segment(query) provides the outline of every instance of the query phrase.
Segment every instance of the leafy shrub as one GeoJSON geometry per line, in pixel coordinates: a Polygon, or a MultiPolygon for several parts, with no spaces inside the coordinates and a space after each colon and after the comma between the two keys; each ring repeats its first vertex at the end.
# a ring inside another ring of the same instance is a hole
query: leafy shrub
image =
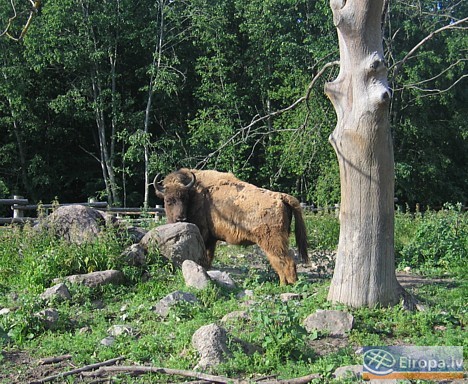
{"type": "Polygon", "coordinates": [[[322,211],[316,214],[308,214],[304,217],[307,229],[309,247],[313,249],[328,250],[333,250],[337,248],[340,228],[337,215],[333,212],[322,211]]]}
{"type": "Polygon", "coordinates": [[[428,273],[435,274],[440,274],[444,272],[453,273],[461,273],[461,268],[468,255],[468,221],[460,206],[445,205],[443,210],[436,212],[426,212],[422,214],[418,213],[413,220],[409,221],[407,216],[397,221],[399,228],[396,244],[397,261],[400,267],[408,266],[417,270],[424,270],[428,273]]]}
{"type": "Polygon", "coordinates": [[[276,300],[269,302],[266,299],[267,308],[255,311],[251,314],[253,322],[256,324],[256,331],[261,335],[262,343],[261,345],[265,352],[264,357],[266,365],[275,366],[282,362],[290,359],[299,360],[313,356],[313,351],[307,346],[307,332],[301,324],[301,319],[293,303],[281,303],[276,300]]]}

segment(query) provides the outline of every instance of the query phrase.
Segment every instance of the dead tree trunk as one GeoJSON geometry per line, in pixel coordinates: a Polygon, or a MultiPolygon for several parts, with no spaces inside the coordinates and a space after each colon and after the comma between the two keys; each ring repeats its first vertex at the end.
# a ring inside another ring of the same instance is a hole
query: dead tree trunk
{"type": "Polygon", "coordinates": [[[387,70],[384,61],[381,26],[383,0],[330,0],[334,23],[337,29],[340,52],[340,72],[334,81],[326,84],[325,91],[333,104],[337,115],[337,125],[329,139],[338,157],[341,183],[340,235],[335,269],[328,296],[329,301],[343,303],[354,307],[396,304],[401,291],[395,275],[394,248],[394,169],[393,146],[389,122],[389,102],[392,95],[387,83],[387,70]]]}

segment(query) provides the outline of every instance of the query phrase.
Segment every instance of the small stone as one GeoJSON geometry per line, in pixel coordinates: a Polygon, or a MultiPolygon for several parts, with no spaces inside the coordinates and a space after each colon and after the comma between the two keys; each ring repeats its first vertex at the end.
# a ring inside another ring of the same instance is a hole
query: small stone
{"type": "Polygon", "coordinates": [[[226,322],[235,321],[246,321],[250,320],[250,317],[247,311],[234,311],[225,315],[221,320],[221,322],[226,323],[226,322]]]}
{"type": "Polygon", "coordinates": [[[12,311],[8,308],[2,308],[0,311],[0,316],[3,315],[5,315],[11,312],[12,311]]]}
{"type": "Polygon", "coordinates": [[[231,290],[236,288],[236,284],[235,283],[227,272],[223,272],[218,270],[212,270],[207,272],[210,278],[218,284],[223,287],[231,290]]]}
{"type": "Polygon", "coordinates": [[[345,366],[337,368],[334,373],[335,378],[350,378],[354,377],[357,378],[361,378],[363,370],[363,366],[361,365],[352,365],[348,366],[345,366]]]}
{"type": "Polygon", "coordinates": [[[317,310],[317,312],[308,316],[304,322],[304,326],[309,333],[315,330],[322,331],[328,331],[331,335],[336,336],[344,336],[352,329],[353,325],[354,318],[350,313],[334,310],[317,310]]]}
{"type": "Polygon", "coordinates": [[[127,325],[112,325],[107,331],[107,333],[111,336],[117,337],[123,335],[134,335],[136,330],[132,327],[127,325]]]}
{"type": "Polygon", "coordinates": [[[169,294],[159,301],[153,309],[156,313],[163,317],[167,317],[169,312],[170,308],[180,302],[183,301],[190,303],[195,303],[199,301],[196,296],[190,293],[180,291],[176,291],[169,294]]]}
{"type": "Polygon", "coordinates": [[[302,295],[295,293],[284,293],[280,294],[280,299],[282,302],[286,302],[294,300],[300,300],[302,299],[302,295]]]}
{"type": "Polygon", "coordinates": [[[106,337],[100,341],[100,344],[106,346],[112,346],[115,342],[115,338],[113,336],[109,336],[107,337],[106,337]]]}
{"type": "Polygon", "coordinates": [[[62,283],[59,283],[45,290],[40,296],[41,299],[46,300],[50,300],[54,298],[57,298],[63,300],[69,300],[71,299],[71,295],[66,285],[62,283]]]}
{"type": "Polygon", "coordinates": [[[254,294],[253,290],[247,290],[247,289],[238,293],[236,296],[238,299],[253,298],[254,296],[254,294]]]}
{"type": "Polygon", "coordinates": [[[53,308],[48,308],[35,313],[35,316],[41,320],[46,328],[50,330],[53,330],[57,328],[57,324],[59,319],[59,314],[57,310],[53,308]]]}
{"type": "Polygon", "coordinates": [[[140,267],[146,265],[146,254],[145,250],[142,245],[137,244],[133,244],[127,248],[123,251],[121,255],[122,257],[125,261],[127,265],[140,267]]]}
{"type": "Polygon", "coordinates": [[[205,269],[192,260],[184,260],[182,264],[182,272],[185,282],[186,286],[193,287],[199,289],[203,289],[209,286],[211,280],[205,269]]]}
{"type": "Polygon", "coordinates": [[[227,331],[215,324],[209,324],[198,329],[192,336],[192,344],[201,356],[200,361],[195,368],[204,369],[215,366],[227,360],[231,355],[227,345],[227,331]]]}

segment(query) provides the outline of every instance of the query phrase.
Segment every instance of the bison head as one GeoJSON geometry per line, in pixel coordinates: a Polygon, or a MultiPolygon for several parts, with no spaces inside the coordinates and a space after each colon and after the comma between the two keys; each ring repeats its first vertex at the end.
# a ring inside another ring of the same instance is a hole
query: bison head
{"type": "Polygon", "coordinates": [[[168,223],[184,222],[187,221],[187,213],[189,202],[191,188],[195,185],[196,179],[195,175],[190,171],[189,175],[175,173],[171,174],[166,177],[161,186],[160,181],[160,176],[158,173],[153,182],[156,195],[160,198],[164,200],[166,215],[168,223]],[[188,181],[185,179],[189,177],[188,181]]]}

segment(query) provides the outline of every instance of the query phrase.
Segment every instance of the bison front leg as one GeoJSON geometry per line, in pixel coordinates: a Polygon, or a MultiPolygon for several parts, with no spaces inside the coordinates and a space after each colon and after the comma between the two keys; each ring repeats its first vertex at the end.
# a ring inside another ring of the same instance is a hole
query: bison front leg
{"type": "Polygon", "coordinates": [[[296,266],[295,262],[293,258],[288,252],[274,253],[270,251],[264,249],[265,252],[271,265],[278,275],[280,280],[280,285],[284,285],[293,284],[297,281],[297,275],[296,266]]]}
{"type": "Polygon", "coordinates": [[[217,244],[217,240],[208,240],[205,244],[206,251],[206,255],[207,263],[210,268],[214,259],[216,244],[217,244]]]}
{"type": "Polygon", "coordinates": [[[272,257],[268,256],[270,262],[273,268],[277,273],[279,277],[280,281],[280,285],[284,285],[293,284],[297,281],[297,276],[296,265],[293,259],[288,256],[286,258],[274,256],[272,257]]]}

